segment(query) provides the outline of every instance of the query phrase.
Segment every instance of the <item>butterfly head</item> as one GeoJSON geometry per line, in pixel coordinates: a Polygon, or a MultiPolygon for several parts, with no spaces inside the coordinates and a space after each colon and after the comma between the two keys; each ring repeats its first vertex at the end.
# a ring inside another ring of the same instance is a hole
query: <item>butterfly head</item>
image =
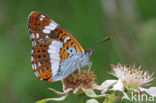
{"type": "Polygon", "coordinates": [[[94,49],[93,48],[89,48],[85,50],[85,54],[91,56],[94,51],[94,49]]]}
{"type": "Polygon", "coordinates": [[[89,65],[91,64],[90,57],[91,56],[93,52],[93,48],[89,48],[85,50],[85,51],[81,56],[78,61],[79,65],[79,68],[83,68],[84,66],[89,65]]]}

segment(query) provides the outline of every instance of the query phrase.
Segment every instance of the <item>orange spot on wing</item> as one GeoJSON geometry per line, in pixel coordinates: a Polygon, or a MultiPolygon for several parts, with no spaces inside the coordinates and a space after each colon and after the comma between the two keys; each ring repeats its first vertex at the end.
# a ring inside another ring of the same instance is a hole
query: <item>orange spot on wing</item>
{"type": "Polygon", "coordinates": [[[39,39],[44,37],[45,35],[42,31],[44,28],[44,26],[49,25],[50,21],[51,23],[51,19],[49,17],[45,16],[43,17],[41,16],[42,14],[38,12],[34,12],[30,14],[29,18],[28,22],[29,20],[29,25],[28,26],[30,30],[29,31],[31,36],[31,33],[35,33],[33,34],[39,33],[40,35],[40,37],[38,38],[31,38],[36,41],[36,40],[40,40],[39,39]],[[39,20],[42,18],[44,20],[39,20]]]}
{"type": "MultiPolygon", "coordinates": [[[[69,36],[71,39],[71,43],[74,42],[75,46],[74,48],[80,53],[80,52],[84,52],[83,48],[82,47],[78,41],[68,32],[60,26],[58,26],[57,29],[63,33],[60,33],[59,35],[59,39],[65,39],[65,37],[69,36]],[[78,50],[78,48],[79,48],[79,49],[78,50]]],[[[70,46],[71,46],[71,45],[70,44],[70,46]]]]}
{"type": "Polygon", "coordinates": [[[42,69],[41,71],[40,69],[38,78],[42,79],[48,82],[51,82],[52,80],[52,73],[49,68],[48,71],[46,68],[43,73],[42,69]]]}
{"type": "Polygon", "coordinates": [[[67,51],[66,52],[66,48],[61,48],[60,53],[60,57],[62,60],[67,59],[69,55],[67,51]]]}

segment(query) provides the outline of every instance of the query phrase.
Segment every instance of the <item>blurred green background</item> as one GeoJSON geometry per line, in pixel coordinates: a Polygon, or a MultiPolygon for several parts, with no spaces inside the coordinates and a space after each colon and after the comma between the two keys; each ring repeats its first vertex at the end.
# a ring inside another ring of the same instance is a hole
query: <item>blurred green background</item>
{"type": "MultiPolygon", "coordinates": [[[[156,4],[156,0],[1,0],[0,3],[0,71],[0,103],[33,103],[38,100],[49,97],[55,97],[57,96],[46,88],[51,87],[61,91],[61,82],[45,83],[39,80],[33,73],[30,61],[31,61],[31,51],[32,45],[29,36],[27,28],[27,20],[28,16],[31,11],[39,11],[47,15],[52,18],[66,29],[75,36],[84,48],[88,48],[94,43],[100,40],[104,37],[109,33],[113,33],[113,38],[109,41],[99,45],[95,47],[95,52],[91,57],[92,63],[93,61],[92,69],[97,75],[97,81],[100,85],[104,80],[111,79],[115,78],[107,73],[111,71],[110,64],[115,64],[119,62],[125,64],[130,64],[134,63],[137,65],[142,65],[142,68],[149,71],[151,73],[156,71],[156,63],[155,65],[156,57],[156,13],[155,8],[156,4]]],[[[63,103],[73,103],[77,100],[77,96],[71,94],[63,103]]],[[[156,81],[152,81],[152,85],[156,85],[156,81]]],[[[128,103],[127,101],[123,100],[122,103],[128,103]]]]}

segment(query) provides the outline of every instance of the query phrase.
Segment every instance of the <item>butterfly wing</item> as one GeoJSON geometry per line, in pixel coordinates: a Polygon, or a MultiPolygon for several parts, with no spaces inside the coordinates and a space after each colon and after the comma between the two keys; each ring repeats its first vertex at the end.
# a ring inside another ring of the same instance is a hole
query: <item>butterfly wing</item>
{"type": "MultiPolygon", "coordinates": [[[[52,78],[58,73],[61,63],[62,65],[64,61],[76,54],[79,54],[84,53],[84,50],[77,40],[68,32],[54,21],[45,15],[38,12],[32,12],[29,17],[28,20],[28,26],[30,37],[32,41],[33,48],[32,49],[32,61],[31,59],[33,70],[34,68],[34,72],[39,79],[49,82],[56,81],[52,78]]],[[[60,77],[60,79],[63,79],[65,77],[60,77]]]]}

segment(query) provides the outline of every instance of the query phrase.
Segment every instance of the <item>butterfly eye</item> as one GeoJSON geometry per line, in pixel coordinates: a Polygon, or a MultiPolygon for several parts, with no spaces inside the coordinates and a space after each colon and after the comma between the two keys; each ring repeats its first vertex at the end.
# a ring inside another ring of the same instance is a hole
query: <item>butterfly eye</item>
{"type": "Polygon", "coordinates": [[[85,50],[85,54],[90,56],[90,54],[91,56],[94,50],[93,48],[89,48],[85,50]]]}

